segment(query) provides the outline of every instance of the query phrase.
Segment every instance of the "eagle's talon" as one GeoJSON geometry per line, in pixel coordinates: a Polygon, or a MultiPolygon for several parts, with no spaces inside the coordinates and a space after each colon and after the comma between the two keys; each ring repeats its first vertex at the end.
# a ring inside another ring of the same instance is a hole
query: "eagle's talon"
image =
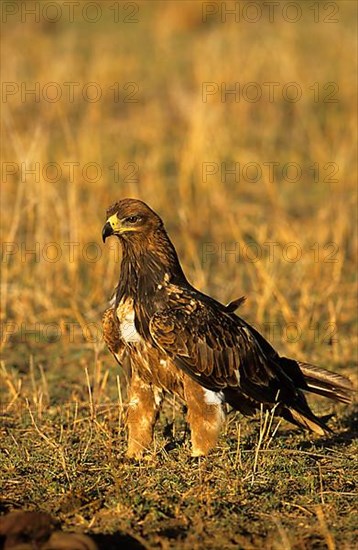
{"type": "Polygon", "coordinates": [[[205,452],[197,450],[193,450],[191,454],[191,458],[196,458],[198,459],[207,456],[207,454],[205,452]]]}
{"type": "Polygon", "coordinates": [[[127,461],[128,460],[137,462],[142,460],[144,456],[144,452],[132,452],[128,451],[125,456],[126,456],[127,461]]]}

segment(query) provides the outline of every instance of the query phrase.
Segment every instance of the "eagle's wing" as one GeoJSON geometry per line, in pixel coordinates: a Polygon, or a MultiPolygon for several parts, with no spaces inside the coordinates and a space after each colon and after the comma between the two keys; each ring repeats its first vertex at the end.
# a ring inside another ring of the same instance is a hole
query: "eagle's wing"
{"type": "Polygon", "coordinates": [[[279,356],[268,356],[265,352],[258,336],[265,342],[264,338],[237,316],[228,313],[215,300],[195,298],[192,294],[187,296],[187,302],[181,295],[180,305],[171,307],[155,313],[151,319],[149,329],[154,342],[169,355],[178,367],[182,369],[206,388],[216,391],[227,389],[234,389],[257,401],[272,403],[282,398],[282,393],[296,394],[294,382],[279,364],[279,356]]]}

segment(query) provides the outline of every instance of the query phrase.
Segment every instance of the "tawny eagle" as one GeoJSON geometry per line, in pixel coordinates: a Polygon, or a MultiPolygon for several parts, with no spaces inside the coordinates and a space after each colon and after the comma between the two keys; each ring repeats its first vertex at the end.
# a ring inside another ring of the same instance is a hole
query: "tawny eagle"
{"type": "Polygon", "coordinates": [[[206,455],[216,444],[223,416],[223,404],[227,403],[244,414],[251,415],[262,406],[265,410],[274,408],[276,413],[294,424],[324,436],[329,430],[324,421],[312,413],[303,392],[312,392],[346,404],[351,401],[352,386],[347,378],[309,364],[280,356],[261,334],[235,313],[240,299],[226,306],[195,289],[185,277],[175,249],[159,216],[141,200],[124,199],[110,206],[107,212],[107,220],[103,228],[103,240],[112,235],[119,237],[123,252],[119,281],[112,304],[103,316],[104,340],[119,363],[129,359],[131,369],[127,420],[128,432],[128,457],[139,457],[151,444],[156,416],[164,392],[168,391],[179,396],[187,405],[193,456],[206,455]]]}

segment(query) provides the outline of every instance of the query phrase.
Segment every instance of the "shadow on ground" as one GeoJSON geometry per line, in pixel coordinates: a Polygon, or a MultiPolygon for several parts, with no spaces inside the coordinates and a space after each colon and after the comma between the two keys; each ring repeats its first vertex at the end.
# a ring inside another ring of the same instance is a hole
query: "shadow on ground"
{"type": "MultiPolygon", "coordinates": [[[[320,438],[314,441],[314,447],[318,449],[323,448],[340,446],[341,447],[350,445],[358,436],[358,407],[355,407],[351,412],[340,419],[340,426],[345,430],[337,432],[333,431],[329,437],[320,438]]],[[[299,445],[299,449],[304,450],[308,448],[312,448],[312,441],[302,441],[299,445]]]]}

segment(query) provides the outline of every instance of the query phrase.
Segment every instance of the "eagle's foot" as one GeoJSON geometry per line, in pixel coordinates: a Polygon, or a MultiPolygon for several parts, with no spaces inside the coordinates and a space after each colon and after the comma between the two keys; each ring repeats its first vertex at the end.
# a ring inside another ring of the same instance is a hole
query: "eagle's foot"
{"type": "Polygon", "coordinates": [[[203,451],[205,450],[198,449],[194,449],[194,447],[191,453],[191,457],[194,458],[204,457],[207,456],[208,452],[203,451]]]}
{"type": "Polygon", "coordinates": [[[188,409],[188,418],[191,434],[192,452],[191,457],[200,457],[207,456],[212,449],[216,446],[224,416],[223,409],[219,399],[214,393],[204,389],[195,382],[186,378],[185,389],[185,393],[188,409]]]}
{"type": "Polygon", "coordinates": [[[126,455],[127,458],[132,459],[138,460],[143,459],[143,458],[145,454],[149,449],[149,445],[144,445],[137,441],[133,439],[129,441],[127,450],[126,455]]]}
{"type": "Polygon", "coordinates": [[[216,446],[218,438],[219,432],[219,425],[214,426],[214,429],[211,425],[210,428],[203,421],[202,424],[201,429],[196,426],[197,430],[192,427],[191,434],[192,448],[191,457],[204,457],[208,455],[212,449],[216,446]]]}

